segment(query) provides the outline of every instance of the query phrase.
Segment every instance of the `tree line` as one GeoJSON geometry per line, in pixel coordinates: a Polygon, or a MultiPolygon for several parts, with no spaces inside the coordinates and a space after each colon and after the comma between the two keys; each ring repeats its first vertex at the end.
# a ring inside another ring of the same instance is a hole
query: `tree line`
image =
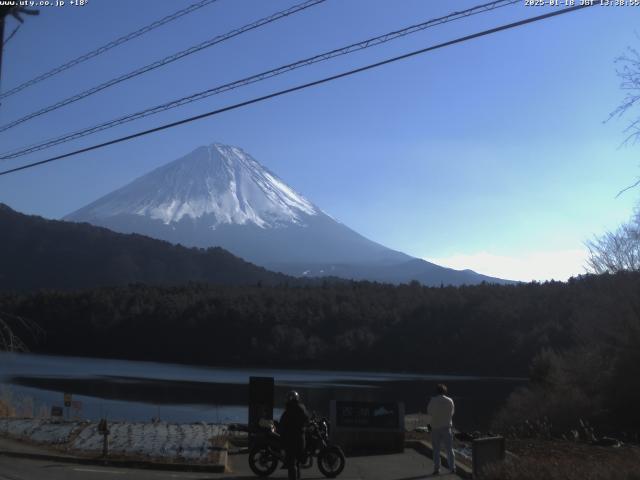
{"type": "MultiPolygon", "coordinates": [[[[615,274],[591,275],[562,282],[454,287],[424,287],[416,282],[397,286],[367,282],[325,283],[319,286],[265,286],[235,287],[200,284],[166,287],[139,285],[71,291],[48,291],[0,294],[0,311],[34,322],[46,333],[31,350],[44,353],[237,366],[350,369],[499,376],[531,376],[530,388],[513,396],[510,406],[513,416],[580,415],[610,425],[624,421],[640,431],[640,414],[634,410],[640,399],[640,273],[622,272],[615,274]]],[[[16,334],[28,341],[30,337],[17,326],[16,334]]]]}

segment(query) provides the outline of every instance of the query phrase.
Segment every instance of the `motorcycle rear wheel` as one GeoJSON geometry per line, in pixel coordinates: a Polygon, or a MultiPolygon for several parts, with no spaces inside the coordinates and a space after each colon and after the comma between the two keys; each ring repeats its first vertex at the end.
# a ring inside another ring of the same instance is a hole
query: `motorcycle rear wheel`
{"type": "Polygon", "coordinates": [[[261,477],[266,477],[272,474],[278,468],[278,458],[265,446],[256,446],[251,448],[248,459],[251,470],[257,475],[261,477]]]}
{"type": "Polygon", "coordinates": [[[335,478],[343,471],[346,462],[345,455],[339,447],[335,446],[329,446],[321,451],[318,455],[317,460],[318,468],[323,475],[328,478],[335,478]]]}

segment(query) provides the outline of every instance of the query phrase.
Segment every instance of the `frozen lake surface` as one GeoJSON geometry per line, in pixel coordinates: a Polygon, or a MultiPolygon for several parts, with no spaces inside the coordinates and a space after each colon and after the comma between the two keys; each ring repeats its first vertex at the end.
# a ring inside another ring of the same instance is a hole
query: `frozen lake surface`
{"type": "Polygon", "coordinates": [[[276,384],[276,405],[281,405],[288,390],[298,389],[309,408],[325,415],[331,399],[404,401],[408,413],[424,410],[428,399],[436,383],[445,382],[458,405],[458,421],[472,425],[485,421],[515,387],[523,383],[522,379],[463,376],[365,372],[213,367],[135,361],[8,353],[0,351],[0,396],[12,397],[14,405],[36,414],[50,410],[52,406],[63,406],[63,393],[72,393],[73,407],[65,410],[65,416],[94,420],[105,416],[113,420],[142,421],[157,419],[173,422],[243,423],[247,421],[248,382],[251,376],[273,376],[276,384]]]}

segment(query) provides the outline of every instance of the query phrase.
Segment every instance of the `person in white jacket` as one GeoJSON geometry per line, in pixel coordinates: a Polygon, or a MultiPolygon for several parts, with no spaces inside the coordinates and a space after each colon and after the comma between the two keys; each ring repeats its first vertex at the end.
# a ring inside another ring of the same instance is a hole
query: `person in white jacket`
{"type": "Polygon", "coordinates": [[[436,388],[436,395],[430,399],[427,409],[432,429],[432,443],[433,449],[434,475],[439,474],[440,464],[440,447],[443,442],[447,454],[448,466],[453,474],[455,471],[455,458],[453,448],[452,418],[455,411],[454,401],[445,394],[449,393],[445,384],[438,384],[436,388]]]}

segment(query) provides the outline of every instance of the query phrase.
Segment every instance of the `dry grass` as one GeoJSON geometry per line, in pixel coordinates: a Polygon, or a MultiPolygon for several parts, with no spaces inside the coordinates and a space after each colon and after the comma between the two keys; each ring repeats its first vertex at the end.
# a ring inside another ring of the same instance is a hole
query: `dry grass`
{"type": "Polygon", "coordinates": [[[508,440],[508,449],[516,454],[517,458],[511,458],[502,464],[487,467],[480,478],[484,480],[536,480],[540,479],[551,480],[640,480],[640,446],[624,446],[619,448],[591,446],[587,444],[564,441],[550,441],[508,440]]]}
{"type": "Polygon", "coordinates": [[[609,461],[605,464],[594,460],[580,461],[568,458],[564,459],[526,459],[512,460],[499,465],[495,464],[487,467],[479,478],[483,480],[538,480],[542,479],[549,480],[640,480],[640,468],[636,463],[629,460],[620,459],[609,461]]]}
{"type": "Polygon", "coordinates": [[[45,405],[40,405],[38,409],[32,396],[24,395],[15,395],[10,388],[5,387],[0,390],[0,417],[38,418],[45,418],[50,416],[48,407],[45,405]]]}
{"type": "Polygon", "coordinates": [[[0,399],[0,417],[14,417],[15,415],[15,411],[12,406],[12,405],[8,403],[8,402],[1,398],[0,399]]]}
{"type": "Polygon", "coordinates": [[[2,388],[0,391],[0,417],[16,417],[16,410],[14,405],[13,396],[10,390],[6,388],[2,388]]]}

